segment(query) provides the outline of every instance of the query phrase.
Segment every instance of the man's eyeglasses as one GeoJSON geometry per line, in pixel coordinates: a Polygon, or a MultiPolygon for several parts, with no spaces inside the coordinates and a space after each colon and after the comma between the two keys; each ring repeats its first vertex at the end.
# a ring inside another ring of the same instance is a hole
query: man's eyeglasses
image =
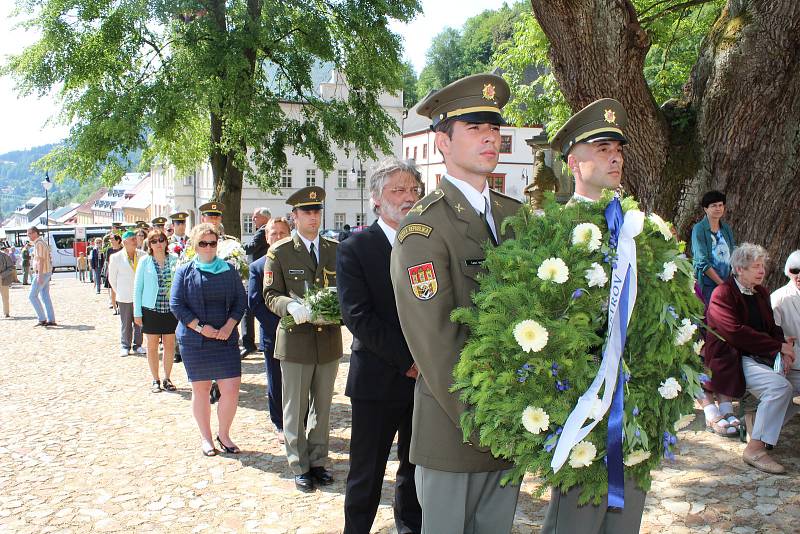
{"type": "Polygon", "coordinates": [[[800,268],[790,268],[789,271],[789,273],[795,275],[800,274],[800,268]]]}
{"type": "Polygon", "coordinates": [[[162,237],[160,237],[156,239],[152,239],[148,242],[152,245],[153,244],[160,243],[164,243],[166,242],[166,238],[162,237]]]}
{"type": "Polygon", "coordinates": [[[421,187],[414,187],[410,188],[392,188],[388,190],[394,194],[400,194],[413,193],[418,196],[422,195],[423,191],[421,187]]]}
{"type": "Polygon", "coordinates": [[[202,241],[202,240],[198,242],[198,246],[201,248],[211,247],[212,248],[216,248],[217,246],[217,241],[202,241]]]}

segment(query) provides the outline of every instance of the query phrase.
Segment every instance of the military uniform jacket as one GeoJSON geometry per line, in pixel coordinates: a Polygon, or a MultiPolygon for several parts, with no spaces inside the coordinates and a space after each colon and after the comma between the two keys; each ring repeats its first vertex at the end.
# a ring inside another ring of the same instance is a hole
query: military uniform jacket
{"type": "MultiPolygon", "coordinates": [[[[417,203],[402,222],[392,253],[391,274],[402,329],[420,373],[415,389],[411,448],[410,457],[413,463],[434,469],[452,472],[487,472],[510,468],[511,464],[496,458],[475,443],[465,443],[460,425],[460,417],[466,407],[450,389],[453,382],[453,370],[468,335],[467,326],[450,321],[450,314],[456,307],[472,307],[471,293],[478,289],[477,276],[483,271],[484,247],[489,241],[488,230],[461,192],[446,178],[438,188],[417,203]]],[[[500,242],[511,237],[510,231],[500,235],[502,221],[519,209],[520,203],[512,198],[490,191],[491,208],[500,242]]]]}
{"type": "MultiPolygon", "coordinates": [[[[264,299],[267,307],[275,314],[282,318],[288,314],[287,307],[293,299],[292,294],[300,298],[304,296],[307,288],[336,286],[336,275],[335,270],[337,242],[320,236],[319,243],[319,262],[315,271],[310,254],[299,236],[295,235],[279,241],[272,245],[267,253],[264,271],[264,299]]],[[[322,364],[334,361],[342,356],[341,327],[337,325],[321,326],[306,323],[286,329],[279,325],[276,336],[274,356],[279,360],[307,364],[322,364]]]]}

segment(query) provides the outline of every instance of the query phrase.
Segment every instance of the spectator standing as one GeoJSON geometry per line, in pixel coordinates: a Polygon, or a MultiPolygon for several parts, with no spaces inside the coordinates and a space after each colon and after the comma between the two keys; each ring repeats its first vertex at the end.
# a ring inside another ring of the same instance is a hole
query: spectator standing
{"type": "Polygon", "coordinates": [[[343,229],[338,234],[337,239],[340,243],[352,235],[351,228],[349,224],[344,224],[343,229]]]}
{"type": "MultiPolygon", "coordinates": [[[[256,230],[250,241],[243,244],[243,247],[248,256],[248,263],[252,263],[265,255],[269,247],[266,237],[266,225],[269,221],[271,217],[270,211],[266,207],[262,207],[255,210],[252,217],[253,226],[256,230]]],[[[241,323],[242,335],[242,341],[241,358],[244,359],[250,354],[256,351],[255,339],[254,316],[249,307],[241,323]]]]}
{"type": "MultiPolygon", "coordinates": [[[[250,264],[249,271],[248,296],[248,305],[260,325],[260,348],[263,352],[267,382],[268,407],[270,419],[274,426],[279,443],[284,444],[282,402],[282,378],[279,360],[274,357],[276,333],[280,318],[267,308],[263,297],[264,279],[264,269],[266,261],[266,256],[264,256],[250,264]]],[[[268,245],[272,245],[290,235],[290,229],[289,222],[283,218],[273,218],[266,224],[266,237],[268,245]]]]}
{"type": "Polygon", "coordinates": [[[81,252],[78,257],[76,266],[79,276],[79,280],[82,282],[86,282],[86,274],[88,270],[88,260],[85,253],[81,252]]]}
{"type": "Polygon", "coordinates": [[[22,254],[23,285],[29,285],[29,279],[31,267],[31,244],[29,240],[23,247],[22,254]]]}
{"type": "Polygon", "coordinates": [[[379,505],[386,465],[394,438],[398,436],[397,455],[400,463],[395,480],[394,516],[398,534],[420,533],[423,515],[417,498],[414,477],[415,467],[408,458],[412,434],[413,393],[418,373],[400,325],[390,274],[390,257],[399,224],[422,194],[420,174],[414,165],[395,159],[388,159],[380,164],[370,179],[370,205],[379,219],[365,230],[340,243],[337,252],[337,286],[343,322],[354,335],[345,395],[350,396],[352,409],[352,426],[350,446],[350,469],[348,473],[344,507],[345,517],[344,534],[369,534],[379,505]]]}
{"type": "MultiPolygon", "coordinates": [[[[776,325],[782,328],[784,335],[788,337],[800,338],[800,250],[796,250],[790,254],[785,263],[784,273],[789,279],[788,283],[771,294],[771,303],[776,325]]],[[[800,369],[800,362],[796,359],[793,369],[800,369]]]]}
{"type": "Polygon", "coordinates": [[[192,229],[190,242],[197,254],[194,260],[178,268],[172,286],[170,308],[179,321],[177,336],[186,372],[192,387],[192,410],[201,434],[201,448],[204,455],[213,456],[217,454],[212,437],[210,418],[210,399],[211,381],[215,379],[221,393],[217,410],[219,430],[216,440],[224,452],[235,454],[241,451],[231,440],[230,431],[237,408],[241,378],[241,361],[238,348],[238,333],[236,326],[243,316],[246,306],[246,295],[238,272],[229,264],[216,256],[220,232],[214,224],[202,223],[192,229]]]}
{"type": "Polygon", "coordinates": [[[49,287],[53,269],[50,248],[41,235],[39,230],[35,226],[28,229],[27,234],[29,241],[33,241],[33,255],[32,264],[35,275],[32,282],[29,297],[39,321],[36,326],[56,326],[54,311],[49,291],[49,287]]]}
{"type": "Polygon", "coordinates": [[[94,240],[94,245],[91,249],[89,259],[91,271],[91,278],[95,285],[96,293],[100,295],[101,287],[101,273],[103,269],[104,259],[102,248],[103,241],[101,237],[94,240]]]}
{"type": "Polygon", "coordinates": [[[133,232],[127,231],[122,235],[123,249],[110,257],[108,271],[109,282],[116,295],[116,303],[120,319],[121,331],[120,344],[121,342],[120,356],[126,356],[132,351],[137,354],[147,354],[142,345],[143,338],[141,327],[134,322],[133,294],[134,290],[134,277],[140,261],[146,256],[145,252],[137,248],[136,236],[133,232]]]}
{"type": "Polygon", "coordinates": [[[10,317],[10,301],[9,288],[13,282],[16,271],[16,266],[11,257],[5,250],[7,250],[7,244],[3,244],[0,248],[0,297],[2,300],[3,314],[6,318],[10,317]]]}
{"type": "Polygon", "coordinates": [[[693,261],[695,276],[702,295],[704,303],[708,306],[713,289],[723,283],[731,275],[730,256],[735,247],[733,232],[727,224],[721,220],[725,213],[726,195],[720,192],[712,190],[704,194],[701,200],[701,204],[706,216],[693,227],[691,240],[693,261]]]}
{"type": "Polygon", "coordinates": [[[172,282],[178,259],[175,255],[167,253],[168,239],[164,231],[157,227],[148,233],[149,255],[143,258],[136,271],[134,283],[134,322],[140,327],[147,340],[147,358],[152,377],[151,392],[172,391],[177,390],[170,378],[174,361],[175,335],[178,321],[170,310],[169,303],[172,282]],[[159,376],[159,340],[163,345],[163,358],[164,378],[162,383],[159,376]]]}
{"type": "Polygon", "coordinates": [[[743,243],[732,253],[731,262],[733,276],[715,289],[708,307],[705,361],[712,373],[710,381],[703,383],[706,389],[728,397],[739,398],[747,391],[760,400],[754,417],[747,413],[747,428],[751,438],[743,453],[743,462],[767,473],[778,474],[785,472],[784,467],[769,456],[766,445],[776,445],[782,427],[799,409],[792,404],[792,398],[800,389],[800,371],[792,369],[794,358],[793,337],[785,337],[781,328],[775,324],[767,290],[761,284],[766,274],[767,252],[758,245],[743,243]],[[776,370],[776,356],[779,351],[783,359],[776,370]]]}
{"type": "Polygon", "coordinates": [[[109,289],[109,308],[113,309],[116,316],[119,313],[117,308],[116,299],[116,294],[109,281],[109,266],[111,257],[122,250],[122,236],[116,233],[111,233],[109,237],[109,245],[106,249],[103,255],[103,259],[104,283],[105,287],[109,289]]]}

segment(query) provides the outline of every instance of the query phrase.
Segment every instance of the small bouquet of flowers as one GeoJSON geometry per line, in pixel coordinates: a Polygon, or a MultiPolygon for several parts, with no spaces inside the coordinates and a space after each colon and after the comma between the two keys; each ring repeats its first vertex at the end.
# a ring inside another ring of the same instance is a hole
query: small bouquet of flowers
{"type": "Polygon", "coordinates": [[[249,276],[249,265],[247,261],[247,256],[240,242],[235,239],[220,239],[218,245],[217,256],[229,263],[238,271],[243,281],[247,281],[249,276]]]}
{"type": "MultiPolygon", "coordinates": [[[[300,298],[293,293],[291,295],[296,301],[308,307],[311,311],[311,318],[309,322],[316,325],[337,325],[341,324],[341,315],[336,287],[328,287],[316,288],[312,287],[307,290],[303,298],[300,298]]],[[[287,315],[280,320],[280,324],[285,328],[293,327],[296,323],[291,315],[287,315]]]]}
{"type": "Polygon", "coordinates": [[[184,251],[184,248],[178,243],[172,242],[174,243],[169,243],[168,248],[169,252],[176,255],[180,257],[184,251]]]}

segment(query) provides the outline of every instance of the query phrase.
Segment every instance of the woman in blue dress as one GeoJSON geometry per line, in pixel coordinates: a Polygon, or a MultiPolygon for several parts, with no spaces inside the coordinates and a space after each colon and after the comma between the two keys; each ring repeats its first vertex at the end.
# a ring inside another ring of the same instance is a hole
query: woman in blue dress
{"type": "Polygon", "coordinates": [[[222,450],[234,454],[241,451],[230,438],[230,428],[237,409],[241,374],[241,359],[239,354],[237,325],[244,314],[247,305],[244,287],[237,271],[229,264],[216,256],[219,231],[210,223],[203,223],[193,228],[189,242],[196,252],[195,259],[177,269],[172,285],[170,308],[179,321],[176,334],[187,375],[192,387],[192,410],[201,434],[201,446],[204,456],[214,456],[218,452],[212,439],[209,396],[212,380],[216,380],[221,394],[217,410],[219,428],[216,440],[222,450]]]}

